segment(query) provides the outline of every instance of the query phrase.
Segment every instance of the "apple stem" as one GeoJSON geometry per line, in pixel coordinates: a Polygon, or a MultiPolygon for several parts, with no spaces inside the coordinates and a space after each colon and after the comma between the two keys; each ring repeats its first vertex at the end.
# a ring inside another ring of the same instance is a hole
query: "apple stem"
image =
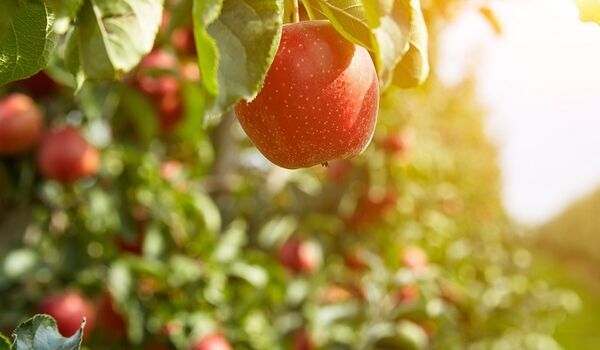
{"type": "Polygon", "coordinates": [[[299,14],[299,0],[292,0],[292,22],[295,23],[299,22],[300,21],[299,14]]]}

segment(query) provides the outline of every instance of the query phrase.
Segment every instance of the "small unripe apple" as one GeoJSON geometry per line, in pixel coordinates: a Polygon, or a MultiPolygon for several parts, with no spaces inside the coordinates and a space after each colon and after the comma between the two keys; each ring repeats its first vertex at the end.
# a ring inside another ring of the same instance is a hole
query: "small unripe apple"
{"type": "Polygon", "coordinates": [[[80,131],[72,127],[67,126],[52,130],[43,139],[38,155],[38,166],[42,174],[47,178],[56,180],[63,183],[71,183],[82,178],[95,174],[98,170],[99,166],[99,154],[95,147],[89,144],[80,131]]]}
{"type": "Polygon", "coordinates": [[[193,345],[192,350],[232,350],[231,346],[225,337],[220,333],[214,333],[200,339],[198,342],[193,345]]]}
{"type": "Polygon", "coordinates": [[[295,236],[291,236],[280,248],[278,254],[279,262],[285,267],[294,272],[302,272],[306,273],[314,271],[320,266],[321,260],[320,250],[312,243],[304,241],[295,236]]]}
{"type": "Polygon", "coordinates": [[[414,271],[420,271],[426,268],[428,263],[428,259],[427,255],[421,248],[414,246],[410,246],[405,249],[402,256],[402,261],[405,266],[410,269],[414,271]]]}
{"type": "Polygon", "coordinates": [[[333,160],[351,157],[359,154],[366,148],[372,137],[377,118],[379,97],[379,84],[374,65],[367,50],[350,42],[338,33],[328,21],[305,21],[284,25],[279,49],[266,77],[263,88],[252,102],[244,101],[237,104],[235,110],[241,125],[255,146],[272,162],[282,167],[292,169],[312,166],[333,160]]]}
{"type": "Polygon", "coordinates": [[[84,331],[84,338],[88,337],[95,324],[95,315],[93,305],[86,297],[75,291],[70,291],[63,294],[47,297],[42,300],[39,306],[39,312],[50,315],[56,320],[59,332],[66,337],[72,336],[80,327],[84,317],[86,320],[84,331]]]}
{"type": "Polygon", "coordinates": [[[12,155],[25,152],[33,148],[39,141],[42,135],[43,123],[42,114],[32,99],[26,95],[15,93],[6,97],[0,101],[0,155],[12,155]]]}
{"type": "Polygon", "coordinates": [[[124,338],[127,333],[127,328],[126,323],[122,315],[114,308],[114,302],[109,294],[106,293],[101,296],[97,306],[97,323],[99,329],[104,336],[114,339],[124,338]]]}

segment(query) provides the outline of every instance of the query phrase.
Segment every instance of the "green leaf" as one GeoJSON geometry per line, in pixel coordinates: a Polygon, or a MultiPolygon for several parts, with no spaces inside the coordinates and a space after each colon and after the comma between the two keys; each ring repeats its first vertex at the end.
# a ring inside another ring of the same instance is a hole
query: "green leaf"
{"type": "Polygon", "coordinates": [[[281,0],[225,0],[221,2],[217,0],[196,0],[194,4],[194,27],[199,61],[207,107],[207,113],[209,117],[221,115],[241,99],[253,99],[261,88],[269,68],[275,56],[281,34],[283,6],[281,0]]]}
{"type": "Polygon", "coordinates": [[[68,68],[76,77],[82,75],[84,79],[114,79],[134,68],[140,61],[142,57],[149,53],[152,48],[162,17],[163,0],[115,0],[111,1],[95,0],[85,0],[78,14],[76,25],[68,37],[67,48],[65,54],[65,60],[68,68]]]}
{"type": "Polygon", "coordinates": [[[267,273],[264,268],[258,265],[253,265],[242,262],[235,262],[231,267],[231,274],[245,280],[252,285],[257,288],[261,288],[265,287],[268,282],[269,277],[267,273]]]}
{"type": "Polygon", "coordinates": [[[362,0],[367,18],[375,36],[376,59],[379,77],[386,86],[391,79],[391,74],[409,48],[410,26],[410,14],[406,5],[407,0],[398,1],[386,0],[362,0]]]}
{"type": "Polygon", "coordinates": [[[276,217],[268,221],[261,229],[258,236],[258,241],[260,245],[266,248],[271,248],[276,246],[290,237],[292,233],[296,231],[298,224],[297,220],[293,216],[289,215],[288,216],[276,217]]]}
{"type": "Polygon", "coordinates": [[[205,107],[204,104],[204,95],[201,87],[197,83],[185,81],[186,82],[182,82],[184,107],[184,120],[178,124],[175,130],[178,136],[183,139],[191,141],[197,139],[200,131],[205,125],[207,121],[204,114],[205,107]]]}
{"type": "Polygon", "coordinates": [[[4,335],[0,334],[0,350],[10,350],[11,346],[11,344],[10,340],[6,337],[4,335]]]}
{"type": "Polygon", "coordinates": [[[581,21],[588,22],[594,22],[600,24],[600,0],[575,0],[575,2],[578,7],[581,21]]]}
{"type": "Polygon", "coordinates": [[[371,51],[375,52],[376,48],[373,34],[367,20],[365,10],[360,0],[302,0],[311,18],[316,19],[328,19],[338,32],[346,38],[351,41],[366,48],[371,51]]]}
{"type": "Polygon", "coordinates": [[[22,324],[14,331],[15,342],[12,347],[13,350],[75,350],[79,349],[82,341],[83,331],[85,325],[85,321],[83,321],[79,330],[72,336],[68,338],[61,336],[57,329],[56,321],[51,317],[47,315],[37,315],[22,324]]]}
{"type": "Polygon", "coordinates": [[[232,223],[220,239],[214,253],[214,259],[219,262],[223,263],[226,262],[230,262],[236,258],[247,241],[246,232],[247,224],[241,220],[237,220],[232,223]]]}
{"type": "Polygon", "coordinates": [[[0,5],[0,47],[0,85],[16,80],[23,79],[33,75],[46,66],[50,55],[56,44],[55,35],[53,29],[53,23],[54,17],[42,0],[1,0],[0,5]]]}
{"type": "Polygon", "coordinates": [[[410,35],[409,42],[410,46],[407,53],[403,57],[400,63],[395,69],[393,76],[393,84],[399,87],[405,88],[417,86],[425,81],[429,73],[428,50],[428,36],[426,24],[421,9],[419,0],[411,0],[408,2],[397,2],[397,4],[401,4],[410,15],[410,35]]]}
{"type": "Polygon", "coordinates": [[[219,55],[219,50],[215,41],[207,32],[207,27],[215,21],[219,16],[223,4],[223,0],[210,0],[204,1],[196,0],[193,5],[194,33],[198,56],[198,62],[202,78],[202,84],[206,91],[209,95],[216,96],[218,92],[218,77],[219,55]]]}

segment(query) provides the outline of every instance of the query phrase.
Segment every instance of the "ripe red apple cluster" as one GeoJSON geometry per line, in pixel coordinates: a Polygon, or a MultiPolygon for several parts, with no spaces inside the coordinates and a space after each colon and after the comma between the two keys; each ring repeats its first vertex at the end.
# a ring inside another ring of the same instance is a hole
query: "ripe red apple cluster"
{"type": "Polygon", "coordinates": [[[308,167],[337,159],[348,158],[359,154],[365,149],[372,138],[377,118],[379,98],[379,83],[373,62],[367,50],[350,42],[338,33],[328,21],[305,21],[284,25],[279,49],[265,79],[264,86],[254,100],[237,103],[235,110],[240,124],[259,151],[274,164],[290,169],[308,167]]]}
{"type": "Polygon", "coordinates": [[[181,85],[179,80],[175,74],[178,69],[179,64],[176,57],[164,50],[156,49],[143,59],[140,65],[135,79],[135,83],[139,90],[149,97],[160,117],[159,120],[162,132],[167,132],[173,129],[181,120],[183,116],[183,109],[181,85]]]}
{"type": "Polygon", "coordinates": [[[99,155],[95,147],[89,144],[79,130],[69,126],[63,126],[50,130],[44,136],[44,120],[42,112],[31,98],[23,94],[14,93],[0,100],[0,156],[17,156],[31,151],[39,145],[37,157],[37,164],[41,174],[48,179],[53,179],[62,183],[71,183],[82,178],[95,174],[99,167],[99,155]]]}

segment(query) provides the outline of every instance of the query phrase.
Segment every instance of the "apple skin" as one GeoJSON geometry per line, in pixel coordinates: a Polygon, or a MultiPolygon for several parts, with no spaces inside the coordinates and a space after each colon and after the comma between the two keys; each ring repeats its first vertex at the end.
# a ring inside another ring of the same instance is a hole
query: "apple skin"
{"type": "Polygon", "coordinates": [[[213,333],[203,338],[196,343],[192,346],[191,350],[232,350],[231,346],[227,340],[222,334],[218,333],[213,333]]]}
{"type": "Polygon", "coordinates": [[[276,165],[291,169],[308,167],[337,159],[348,158],[362,153],[372,138],[377,118],[379,98],[379,84],[374,65],[367,50],[348,41],[337,32],[328,21],[306,21],[284,25],[279,49],[266,77],[263,88],[252,102],[244,101],[237,104],[235,109],[238,120],[250,139],[263,155],[276,165]]]}
{"type": "Polygon", "coordinates": [[[22,153],[31,150],[39,141],[42,135],[43,129],[43,119],[42,114],[32,99],[24,94],[15,93],[6,97],[0,101],[0,155],[13,155],[22,153]]]}
{"type": "Polygon", "coordinates": [[[38,155],[38,168],[44,176],[49,179],[53,179],[65,184],[72,183],[82,178],[95,174],[98,170],[100,161],[98,152],[95,147],[89,144],[79,130],[69,126],[65,126],[50,131],[43,139],[38,155]]]}
{"type": "Polygon", "coordinates": [[[320,266],[321,258],[318,252],[312,244],[306,242],[295,236],[292,236],[281,246],[278,252],[278,259],[283,266],[292,271],[302,273],[308,273],[316,270],[320,266]]]}
{"type": "Polygon", "coordinates": [[[104,293],[100,298],[97,305],[97,322],[98,328],[104,336],[114,339],[120,339],[125,337],[127,333],[127,328],[126,323],[122,315],[115,310],[112,298],[108,293],[104,293]]]}
{"type": "Polygon", "coordinates": [[[41,302],[39,306],[39,312],[52,316],[57,322],[59,332],[66,337],[70,337],[80,328],[83,318],[86,317],[86,324],[84,330],[84,338],[88,338],[90,331],[94,328],[96,317],[93,305],[86,297],[75,291],[70,291],[63,294],[46,297],[41,302]]]}

